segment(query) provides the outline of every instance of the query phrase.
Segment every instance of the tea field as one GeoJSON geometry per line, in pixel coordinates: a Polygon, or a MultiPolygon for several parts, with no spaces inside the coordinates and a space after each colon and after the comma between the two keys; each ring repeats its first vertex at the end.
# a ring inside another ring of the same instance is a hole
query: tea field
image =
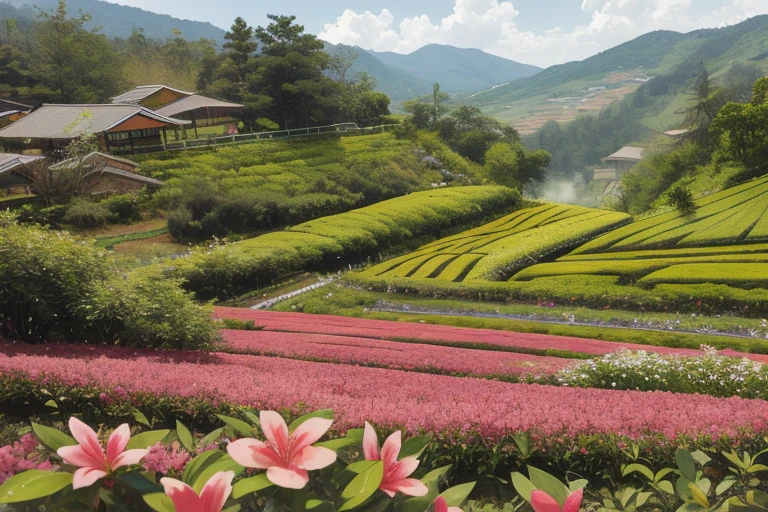
{"type": "Polygon", "coordinates": [[[562,306],[718,315],[723,314],[764,318],[768,309],[768,176],[696,200],[696,210],[688,216],[674,209],[631,222],[620,214],[560,205],[548,205],[522,210],[485,226],[434,242],[412,253],[374,266],[358,274],[350,274],[346,281],[375,289],[416,294],[424,297],[476,299],[502,302],[547,303],[562,306]]]}

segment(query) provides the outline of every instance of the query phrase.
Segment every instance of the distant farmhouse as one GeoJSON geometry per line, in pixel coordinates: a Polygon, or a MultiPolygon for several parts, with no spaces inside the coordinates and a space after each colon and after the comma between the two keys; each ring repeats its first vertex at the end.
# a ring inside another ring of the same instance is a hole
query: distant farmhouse
{"type": "Polygon", "coordinates": [[[0,128],[7,126],[18,120],[32,110],[32,106],[27,105],[4,99],[0,99],[0,128]]]}
{"type": "Polygon", "coordinates": [[[643,159],[644,148],[625,146],[618,151],[607,157],[601,159],[602,162],[613,166],[615,173],[615,179],[620,179],[622,175],[632,168],[643,159]]]}
{"type": "Polygon", "coordinates": [[[154,85],[150,86],[140,86],[112,99],[112,103],[140,105],[150,109],[163,116],[181,120],[189,121],[195,133],[195,138],[199,137],[197,130],[200,127],[227,125],[235,121],[233,114],[243,109],[243,105],[228,102],[210,98],[190,92],[185,92],[163,85],[154,85]]]}
{"type": "Polygon", "coordinates": [[[114,150],[133,151],[140,146],[159,146],[167,143],[167,128],[175,129],[190,124],[190,122],[162,116],[140,105],[96,104],[67,105],[59,104],[44,104],[44,105],[0,131],[0,139],[6,152],[21,152],[33,150],[48,154],[52,154],[63,149],[73,140],[84,134],[91,133],[97,136],[99,150],[105,152],[114,150]]]}

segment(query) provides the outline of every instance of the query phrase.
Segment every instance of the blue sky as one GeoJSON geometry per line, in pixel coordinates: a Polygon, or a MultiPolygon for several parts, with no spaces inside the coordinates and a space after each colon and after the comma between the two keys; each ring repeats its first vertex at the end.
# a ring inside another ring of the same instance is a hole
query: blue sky
{"type": "Polygon", "coordinates": [[[684,32],[736,23],[757,14],[768,14],[768,0],[409,0],[241,0],[213,3],[208,0],[108,0],[182,18],[209,22],[227,29],[236,16],[242,16],[253,25],[265,24],[267,13],[294,14],[307,30],[333,43],[356,44],[367,49],[408,53],[426,44],[433,43],[480,49],[507,58],[544,67],[572,60],[579,60],[653,30],[665,29],[684,32]]]}

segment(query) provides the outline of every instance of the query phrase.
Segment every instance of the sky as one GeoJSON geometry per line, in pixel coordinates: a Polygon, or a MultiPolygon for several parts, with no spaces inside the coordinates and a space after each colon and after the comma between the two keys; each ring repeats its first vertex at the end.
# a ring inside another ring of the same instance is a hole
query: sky
{"type": "Polygon", "coordinates": [[[414,0],[232,0],[220,4],[204,0],[108,0],[182,18],[209,22],[227,30],[236,16],[241,16],[254,26],[267,24],[266,14],[292,14],[310,32],[329,42],[356,45],[369,50],[409,53],[429,43],[446,44],[464,48],[477,48],[505,58],[542,67],[583,59],[654,30],[674,30],[682,32],[734,24],[759,14],[768,14],[768,0],[414,0]]]}

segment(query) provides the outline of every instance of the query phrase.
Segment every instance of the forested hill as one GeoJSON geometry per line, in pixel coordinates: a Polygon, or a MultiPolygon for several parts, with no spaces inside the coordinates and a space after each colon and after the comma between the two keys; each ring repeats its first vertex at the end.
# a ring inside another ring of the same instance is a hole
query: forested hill
{"type": "MultiPolygon", "coordinates": [[[[225,31],[209,23],[179,19],[167,15],[155,13],[138,8],[120,5],[100,0],[67,0],[67,7],[72,16],[80,10],[93,16],[86,28],[101,27],[104,34],[112,38],[128,38],[134,29],[142,29],[146,37],[163,41],[174,36],[173,29],[181,30],[183,37],[188,40],[209,39],[215,41],[219,46],[223,43],[225,31]]],[[[36,12],[32,6],[34,5],[44,10],[53,11],[58,4],[58,0],[10,0],[10,4],[5,3],[0,10],[0,18],[5,19],[30,20],[35,18],[36,12]]]]}

